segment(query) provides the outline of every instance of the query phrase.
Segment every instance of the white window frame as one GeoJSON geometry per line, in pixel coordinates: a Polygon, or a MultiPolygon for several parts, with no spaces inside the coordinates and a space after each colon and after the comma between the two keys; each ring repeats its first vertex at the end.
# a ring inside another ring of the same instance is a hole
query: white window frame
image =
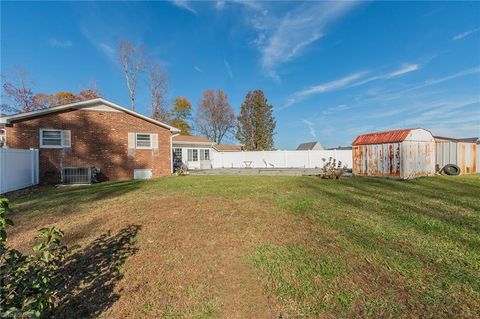
{"type": "Polygon", "coordinates": [[[192,149],[188,149],[187,152],[187,161],[190,162],[199,162],[199,149],[194,148],[192,149]],[[192,155],[192,160],[190,160],[188,154],[190,150],[192,155]],[[194,157],[194,153],[196,153],[196,155],[197,159],[195,161],[194,157]]]}
{"type": "Polygon", "coordinates": [[[200,149],[200,161],[210,161],[210,150],[208,149],[200,149]],[[206,156],[205,156],[208,152],[208,159],[206,159],[206,156]]]}
{"type": "MultiPolygon", "coordinates": [[[[177,157],[179,152],[181,154],[179,154],[180,156],[180,162],[183,162],[183,150],[182,148],[174,147],[173,150],[173,158],[175,159],[176,155],[177,157]]],[[[177,158],[178,160],[178,157],[177,158]]]]}
{"type": "Polygon", "coordinates": [[[64,145],[63,134],[61,129],[46,129],[42,128],[41,130],[40,128],[40,148],[62,148],[66,147],[64,145]],[[61,145],[44,145],[43,142],[43,133],[46,131],[52,131],[59,132],[60,134],[60,139],[61,145]]]}
{"type": "Polygon", "coordinates": [[[152,149],[153,147],[152,138],[152,134],[150,133],[135,133],[135,148],[138,149],[152,149]],[[150,146],[138,146],[138,138],[137,140],[138,135],[148,135],[149,137],[150,146]]]}

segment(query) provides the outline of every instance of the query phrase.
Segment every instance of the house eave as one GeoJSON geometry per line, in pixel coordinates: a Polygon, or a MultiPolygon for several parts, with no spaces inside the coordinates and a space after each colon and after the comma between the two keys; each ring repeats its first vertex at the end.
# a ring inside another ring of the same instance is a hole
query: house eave
{"type": "Polygon", "coordinates": [[[184,141],[172,141],[173,145],[187,144],[200,145],[207,145],[211,147],[216,143],[206,142],[202,142],[184,141]]]}
{"type": "Polygon", "coordinates": [[[12,122],[16,121],[35,117],[66,110],[71,109],[79,109],[90,106],[99,104],[103,104],[115,109],[119,110],[136,117],[140,118],[149,122],[168,129],[173,133],[179,133],[180,129],[174,127],[164,123],[158,121],[133,111],[127,109],[119,105],[109,101],[102,98],[98,98],[90,100],[78,102],[68,104],[45,109],[23,113],[7,116],[0,118],[0,123],[10,124],[12,122]]]}

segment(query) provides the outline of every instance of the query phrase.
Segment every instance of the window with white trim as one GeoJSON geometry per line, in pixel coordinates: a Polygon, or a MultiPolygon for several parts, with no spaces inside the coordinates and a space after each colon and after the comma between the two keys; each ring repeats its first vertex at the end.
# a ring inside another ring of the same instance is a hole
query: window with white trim
{"type": "Polygon", "coordinates": [[[182,163],[182,149],[180,148],[174,148],[173,153],[173,157],[174,163],[182,163]]]}
{"type": "Polygon", "coordinates": [[[187,153],[188,161],[191,162],[197,162],[198,160],[198,150],[196,149],[188,149],[187,153]]]}
{"type": "Polygon", "coordinates": [[[40,129],[40,148],[57,148],[70,147],[71,142],[70,139],[70,130],[50,129],[40,129]]]}
{"type": "Polygon", "coordinates": [[[210,153],[209,149],[201,149],[200,152],[200,160],[210,160],[210,153]]]}
{"type": "Polygon", "coordinates": [[[148,149],[152,148],[152,141],[151,134],[145,133],[136,133],[136,148],[139,149],[148,149]]]}

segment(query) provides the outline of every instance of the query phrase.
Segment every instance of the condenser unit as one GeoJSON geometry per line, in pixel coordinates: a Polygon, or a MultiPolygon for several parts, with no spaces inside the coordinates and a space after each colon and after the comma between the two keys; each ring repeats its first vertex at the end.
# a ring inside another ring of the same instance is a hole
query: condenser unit
{"type": "Polygon", "coordinates": [[[66,167],[68,168],[63,168],[62,173],[62,184],[88,184],[92,183],[97,182],[97,175],[99,172],[99,170],[93,167],[66,167]]]}

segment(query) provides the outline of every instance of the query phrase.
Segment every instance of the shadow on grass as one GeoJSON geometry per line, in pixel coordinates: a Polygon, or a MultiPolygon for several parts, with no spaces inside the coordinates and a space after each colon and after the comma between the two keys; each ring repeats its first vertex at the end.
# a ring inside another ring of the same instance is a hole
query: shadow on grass
{"type": "Polygon", "coordinates": [[[38,211],[43,213],[48,210],[52,210],[53,213],[60,215],[72,213],[78,211],[78,206],[82,204],[119,197],[141,188],[145,181],[131,180],[132,181],[111,182],[107,182],[85,186],[54,188],[42,192],[20,196],[12,201],[15,214],[20,214],[38,211]]]}
{"type": "MultiPolygon", "coordinates": [[[[327,216],[326,222],[342,232],[349,242],[370,252],[378,253],[394,262],[403,263],[405,268],[412,264],[425,268],[432,267],[443,282],[461,283],[478,290],[478,280],[473,265],[472,257],[478,253],[480,224],[477,213],[479,207],[476,199],[478,188],[474,183],[462,183],[457,180],[434,178],[421,179],[414,181],[400,181],[370,178],[344,180],[337,183],[323,183],[312,181],[304,184],[314,193],[340,203],[342,208],[332,217],[327,216]],[[438,241],[443,242],[445,246],[439,246],[433,250],[427,248],[438,241]],[[467,213],[459,214],[455,207],[463,207],[467,213]],[[386,228],[379,228],[377,223],[382,223],[386,228]],[[445,260],[437,261],[439,255],[445,260]],[[412,237],[401,236],[402,232],[412,237]],[[414,243],[422,242],[424,247],[414,243]]],[[[308,209],[308,213],[326,218],[313,207],[308,209]]]]}
{"type": "Polygon", "coordinates": [[[109,308],[119,297],[114,291],[115,284],[122,278],[122,267],[128,257],[134,254],[138,250],[134,246],[136,236],[141,227],[140,225],[132,225],[121,230],[115,236],[108,233],[101,235],[90,244],[72,255],[68,256],[65,261],[65,265],[60,271],[59,276],[63,283],[60,292],[60,305],[51,316],[57,318],[92,318],[96,317],[109,308]]]}

